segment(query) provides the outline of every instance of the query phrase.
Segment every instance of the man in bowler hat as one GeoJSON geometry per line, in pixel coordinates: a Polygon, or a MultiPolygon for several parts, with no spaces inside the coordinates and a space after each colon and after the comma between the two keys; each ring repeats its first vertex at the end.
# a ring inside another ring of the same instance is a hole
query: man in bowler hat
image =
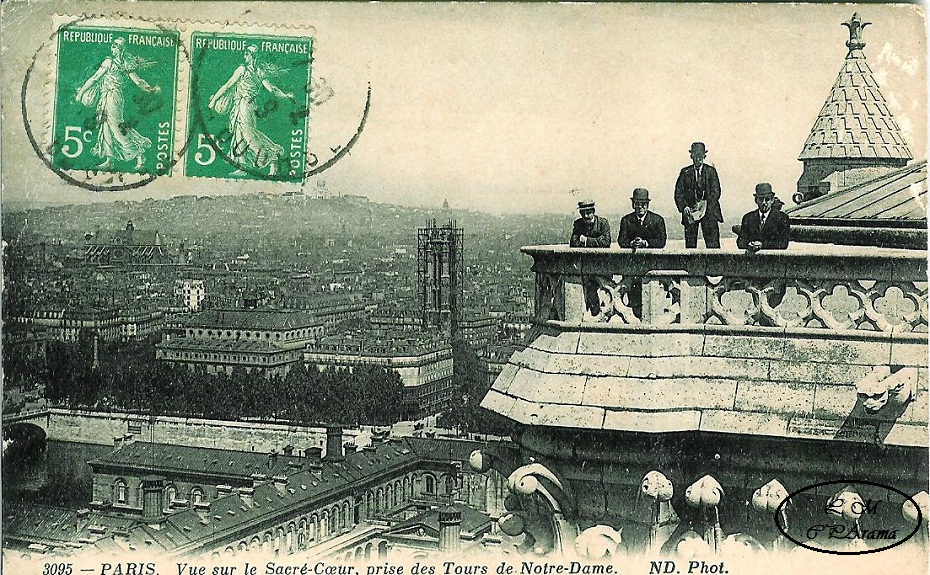
{"type": "MultiPolygon", "coordinates": [[[[665,222],[663,217],[648,210],[649,202],[649,191],[643,188],[635,188],[630,199],[634,211],[621,218],[618,239],[619,247],[628,247],[635,250],[641,248],[665,248],[667,238],[665,222]]],[[[642,277],[631,277],[628,295],[628,304],[636,317],[642,318],[642,277]]]]}
{"type": "Polygon", "coordinates": [[[697,248],[698,227],[702,231],[706,248],[720,248],[719,223],[724,222],[719,202],[721,194],[719,179],[715,168],[704,163],[707,151],[703,142],[694,142],[690,149],[692,164],[681,169],[676,183],[674,196],[677,209],[682,214],[681,221],[684,227],[685,242],[686,248],[697,248]]]}
{"type": "Polygon", "coordinates": [[[570,247],[610,247],[611,241],[610,225],[607,219],[595,215],[595,201],[580,201],[577,206],[581,217],[574,221],[570,243],[570,247]]]}
{"type": "Polygon", "coordinates": [[[789,243],[790,231],[789,217],[779,209],[775,209],[773,205],[776,199],[771,184],[767,183],[760,183],[755,186],[754,198],[758,209],[747,213],[743,216],[737,240],[738,247],[752,252],[756,252],[761,249],[786,249],[789,243]]]}
{"type": "Polygon", "coordinates": [[[664,218],[648,209],[650,201],[648,189],[640,188],[635,188],[630,199],[634,211],[622,217],[617,241],[620,247],[629,247],[634,249],[643,248],[664,248],[667,240],[666,228],[664,218]]]}

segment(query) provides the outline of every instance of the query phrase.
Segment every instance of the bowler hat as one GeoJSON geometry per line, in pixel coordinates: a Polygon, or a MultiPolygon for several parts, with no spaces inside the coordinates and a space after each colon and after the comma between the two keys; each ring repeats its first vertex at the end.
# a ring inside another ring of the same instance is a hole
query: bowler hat
{"type": "Polygon", "coordinates": [[[643,188],[637,188],[633,190],[631,198],[632,201],[649,201],[649,193],[647,189],[643,188]]]}
{"type": "Polygon", "coordinates": [[[773,189],[771,183],[758,183],[755,187],[754,197],[765,196],[774,195],[773,189]]]}
{"type": "Polygon", "coordinates": [[[578,201],[578,211],[595,211],[595,201],[578,201]]]}
{"type": "Polygon", "coordinates": [[[706,148],[704,143],[702,142],[694,142],[695,143],[692,143],[689,152],[693,152],[697,151],[706,153],[706,148]]]}

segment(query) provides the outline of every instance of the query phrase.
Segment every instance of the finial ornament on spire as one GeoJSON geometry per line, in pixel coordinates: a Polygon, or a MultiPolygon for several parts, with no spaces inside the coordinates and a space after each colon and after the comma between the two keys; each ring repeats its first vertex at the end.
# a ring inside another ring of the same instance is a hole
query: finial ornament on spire
{"type": "Polygon", "coordinates": [[[862,50],[866,44],[862,39],[862,30],[871,23],[862,20],[856,11],[848,21],[840,23],[848,28],[850,38],[846,43],[846,45],[849,49],[850,53],[856,50],[862,50]]]}

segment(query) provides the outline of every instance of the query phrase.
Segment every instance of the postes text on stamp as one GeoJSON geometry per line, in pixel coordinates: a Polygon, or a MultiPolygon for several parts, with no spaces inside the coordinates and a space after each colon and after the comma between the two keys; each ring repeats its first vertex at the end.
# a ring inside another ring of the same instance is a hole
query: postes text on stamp
{"type": "Polygon", "coordinates": [[[51,165],[62,170],[72,170],[163,175],[170,173],[173,156],[175,110],[174,99],[177,84],[179,35],[177,31],[75,25],[63,27],[58,31],[57,70],[52,128],[51,165]]]}
{"type": "Polygon", "coordinates": [[[191,72],[188,127],[188,148],[185,160],[185,175],[221,178],[300,181],[304,178],[310,98],[312,51],[312,37],[275,36],[251,34],[203,33],[194,31],[191,37],[191,72]]]}

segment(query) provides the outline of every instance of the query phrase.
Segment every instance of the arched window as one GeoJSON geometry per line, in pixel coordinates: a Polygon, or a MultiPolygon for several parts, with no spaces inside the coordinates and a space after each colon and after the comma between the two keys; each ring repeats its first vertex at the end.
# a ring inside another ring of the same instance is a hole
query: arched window
{"type": "Polygon", "coordinates": [[[436,494],[436,484],[435,477],[431,475],[425,475],[425,493],[430,494],[436,494]]]}
{"type": "Polygon", "coordinates": [[[126,482],[122,479],[117,479],[114,483],[114,491],[113,496],[115,503],[120,504],[127,504],[127,487],[126,482]]]}
{"type": "Polygon", "coordinates": [[[172,483],[165,488],[165,502],[168,507],[173,501],[177,500],[177,489],[172,483]]]}
{"type": "Polygon", "coordinates": [[[202,489],[198,487],[194,487],[191,491],[190,496],[191,502],[194,504],[203,502],[203,498],[204,494],[202,489]]]}

